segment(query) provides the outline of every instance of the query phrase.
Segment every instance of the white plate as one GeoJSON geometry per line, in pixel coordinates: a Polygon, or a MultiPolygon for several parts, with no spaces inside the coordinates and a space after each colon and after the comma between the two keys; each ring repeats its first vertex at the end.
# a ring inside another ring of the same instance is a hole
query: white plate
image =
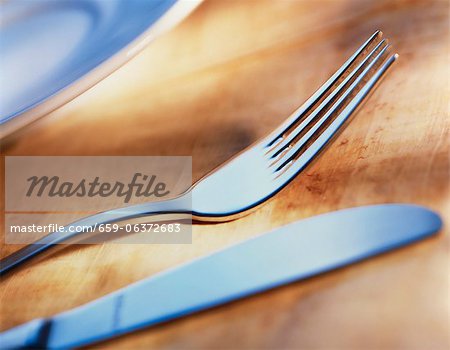
{"type": "Polygon", "coordinates": [[[0,9],[1,18],[0,25],[0,113],[1,137],[9,134],[57,108],[77,96],[112,72],[132,57],[163,31],[173,26],[194,9],[202,0],[15,0],[2,2],[0,9]]]}

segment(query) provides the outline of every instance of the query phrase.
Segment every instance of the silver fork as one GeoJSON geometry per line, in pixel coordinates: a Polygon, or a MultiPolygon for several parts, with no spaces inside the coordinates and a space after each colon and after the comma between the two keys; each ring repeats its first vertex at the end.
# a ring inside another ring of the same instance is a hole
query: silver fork
{"type": "MultiPolygon", "coordinates": [[[[244,215],[273,196],[291,181],[321,150],[360,104],[396,59],[398,54],[388,54],[390,46],[378,30],[347,60],[341,68],[280,126],[268,135],[201,179],[187,191],[178,197],[164,201],[145,203],[107,211],[87,217],[66,226],[91,226],[121,221],[144,216],[168,213],[192,213],[194,221],[228,221],[244,215]]],[[[0,275],[55,244],[71,239],[77,234],[66,229],[48,235],[30,245],[23,248],[0,261],[0,275]]]]}

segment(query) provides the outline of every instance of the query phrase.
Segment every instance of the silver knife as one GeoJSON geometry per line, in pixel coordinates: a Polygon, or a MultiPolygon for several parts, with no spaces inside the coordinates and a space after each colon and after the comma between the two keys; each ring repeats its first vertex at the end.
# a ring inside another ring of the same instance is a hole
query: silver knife
{"type": "Polygon", "coordinates": [[[138,282],[84,305],[50,318],[34,320],[0,334],[0,344],[2,348],[38,348],[61,349],[77,347],[120,335],[134,330],[167,321],[288,283],[306,278],[350,264],[422,239],[439,231],[443,223],[437,214],[425,208],[413,205],[389,204],[346,209],[313,217],[293,223],[212,254],[138,282]]]}

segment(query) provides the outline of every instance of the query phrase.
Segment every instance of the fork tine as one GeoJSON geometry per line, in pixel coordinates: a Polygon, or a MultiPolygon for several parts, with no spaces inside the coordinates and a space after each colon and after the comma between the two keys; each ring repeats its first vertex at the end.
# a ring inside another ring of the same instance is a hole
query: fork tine
{"type": "Polygon", "coordinates": [[[275,145],[267,154],[272,158],[276,158],[286,150],[286,147],[290,145],[301,132],[303,130],[316,118],[318,114],[326,109],[329,105],[344,89],[347,84],[361,69],[376,53],[378,51],[387,45],[387,40],[383,40],[376,45],[373,49],[348,75],[320,104],[317,108],[316,108],[298,125],[291,131],[289,133],[283,140],[275,145]]]}
{"type": "Polygon", "coordinates": [[[292,125],[324,96],[329,90],[342,76],[347,70],[368,47],[374,42],[380,38],[384,34],[379,30],[377,30],[337,71],[300,107],[288,118],[285,121],[275,132],[275,134],[267,145],[268,148],[276,144],[286,131],[287,132],[292,125]]]}
{"type": "MultiPolygon", "coordinates": [[[[398,54],[393,54],[381,65],[353,98],[326,129],[297,159],[291,158],[285,160],[282,165],[277,168],[274,172],[276,178],[287,176],[292,176],[304,168],[324,146],[337,131],[340,127],[360,104],[376,84],[384,75],[391,65],[395,62],[398,57],[398,54]]],[[[374,59],[371,63],[373,67],[374,62],[379,61],[378,58],[382,56],[384,52],[380,52],[376,59],[374,59]]],[[[369,71],[371,67],[367,66],[366,70],[369,71]]],[[[384,51],[388,48],[386,47],[384,51]]]]}
{"type": "MultiPolygon", "coordinates": [[[[366,66],[361,74],[354,80],[350,86],[339,98],[323,116],[312,127],[304,136],[288,149],[275,163],[281,163],[276,170],[277,171],[284,167],[287,163],[295,158],[295,157],[306,143],[309,140],[314,136],[319,128],[342,106],[349,96],[355,89],[362,80],[370,71],[374,67],[375,63],[380,62],[385,52],[389,46],[384,46],[381,50],[371,62],[366,66]]],[[[370,55],[365,61],[366,62],[370,59],[370,55]]]]}

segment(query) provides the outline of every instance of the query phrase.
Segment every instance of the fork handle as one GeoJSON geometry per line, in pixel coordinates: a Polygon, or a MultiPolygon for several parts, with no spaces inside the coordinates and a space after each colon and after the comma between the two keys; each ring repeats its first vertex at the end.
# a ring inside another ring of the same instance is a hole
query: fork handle
{"type": "Polygon", "coordinates": [[[83,218],[65,226],[62,230],[51,233],[31,244],[24,247],[4,258],[0,260],[0,276],[5,273],[44,251],[55,245],[84,234],[88,228],[95,228],[99,225],[123,221],[135,218],[160,214],[191,213],[191,197],[189,192],[177,197],[169,200],[139,204],[107,211],[83,218]],[[70,227],[75,227],[77,226],[83,226],[83,232],[70,232],[70,227]]]}

